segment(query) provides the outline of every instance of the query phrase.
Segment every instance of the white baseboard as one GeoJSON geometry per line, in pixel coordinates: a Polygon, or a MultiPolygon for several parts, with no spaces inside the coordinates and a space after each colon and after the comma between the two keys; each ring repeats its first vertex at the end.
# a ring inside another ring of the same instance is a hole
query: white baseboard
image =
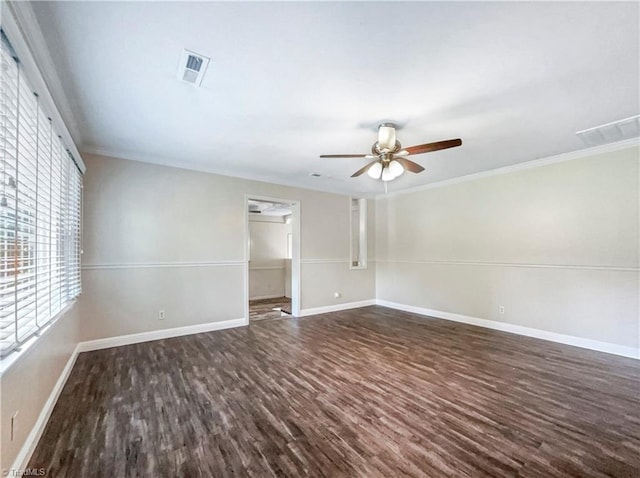
{"type": "Polygon", "coordinates": [[[402,304],[378,299],[375,304],[382,306],[429,317],[433,317],[477,326],[550,341],[583,348],[636,359],[640,359],[640,350],[630,347],[578,337],[567,335],[501,322],[484,319],[458,314],[402,304]]]}
{"type": "Polygon", "coordinates": [[[33,453],[45,429],[54,407],[76,361],[79,351],[79,343],[73,351],[46,401],[36,421],[14,461],[12,468],[9,472],[10,477],[15,472],[26,469],[33,453]]]}
{"type": "Polygon", "coordinates": [[[301,309],[297,317],[301,317],[345,310],[367,306],[376,305],[376,299],[367,300],[338,304],[327,306],[312,308],[305,309],[301,309]]]}
{"type": "Polygon", "coordinates": [[[151,341],[200,333],[248,325],[247,319],[243,318],[180,327],[133,334],[106,338],[82,342],[78,344],[78,352],[85,352],[151,341]]]}
{"type": "Polygon", "coordinates": [[[267,295],[261,296],[249,297],[249,301],[258,300],[271,299],[285,297],[284,292],[283,294],[273,295],[267,295]]]}

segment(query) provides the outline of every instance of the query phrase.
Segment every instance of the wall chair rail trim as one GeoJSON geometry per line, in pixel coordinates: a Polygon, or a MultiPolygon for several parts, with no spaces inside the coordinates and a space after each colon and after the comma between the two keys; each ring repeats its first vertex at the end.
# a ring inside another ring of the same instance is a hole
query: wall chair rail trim
{"type": "Polygon", "coordinates": [[[530,268],[559,269],[590,270],[614,271],[625,272],[640,272],[640,267],[631,267],[598,265],[557,264],[514,263],[506,262],[472,261],[438,260],[406,260],[384,259],[377,259],[378,263],[400,264],[441,265],[468,266],[491,267],[507,267],[530,268]]]}
{"type": "Polygon", "coordinates": [[[238,266],[242,266],[246,263],[242,261],[228,260],[230,261],[205,261],[183,262],[159,262],[137,263],[123,263],[101,264],[86,264],[82,266],[82,270],[120,269],[134,269],[157,268],[177,268],[200,267],[215,267],[238,266]]]}

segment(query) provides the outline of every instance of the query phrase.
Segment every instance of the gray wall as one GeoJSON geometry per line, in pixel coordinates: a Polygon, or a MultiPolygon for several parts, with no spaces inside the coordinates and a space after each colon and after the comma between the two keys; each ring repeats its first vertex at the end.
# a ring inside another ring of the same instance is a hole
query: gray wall
{"type": "MultiPolygon", "coordinates": [[[[245,194],[299,200],[301,211],[301,308],[305,309],[375,298],[375,269],[373,264],[366,270],[349,270],[349,200],[347,196],[294,188],[113,158],[85,155],[87,170],[84,183],[83,294],[80,303],[82,314],[82,340],[88,340],[244,317],[245,194]],[[157,312],[161,308],[167,313],[164,321],[157,320],[157,312]],[[341,297],[335,300],[333,292],[341,292],[341,297]]],[[[373,211],[370,217],[370,250],[373,255],[374,224],[375,216],[373,211]]]]}
{"type": "Polygon", "coordinates": [[[249,299],[256,299],[274,297],[283,297],[285,293],[285,266],[287,250],[287,235],[292,232],[291,224],[286,224],[283,218],[270,216],[265,217],[255,214],[249,214],[250,251],[249,272],[249,299]]]}
{"type": "Polygon", "coordinates": [[[625,150],[393,196],[376,201],[377,298],[401,304],[502,322],[637,348],[639,340],[638,310],[639,220],[639,154],[637,146],[625,150]],[[505,306],[505,315],[499,314],[499,306],[505,306]]]}
{"type": "Polygon", "coordinates": [[[35,423],[79,340],[80,320],[77,302],[45,332],[0,378],[0,470],[9,469],[35,423]],[[14,440],[11,442],[10,429],[11,417],[18,410],[14,440]]]}

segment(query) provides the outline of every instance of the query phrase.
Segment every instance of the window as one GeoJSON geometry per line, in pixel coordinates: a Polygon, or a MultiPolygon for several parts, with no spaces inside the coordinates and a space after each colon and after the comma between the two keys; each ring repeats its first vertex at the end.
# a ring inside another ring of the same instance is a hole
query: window
{"type": "Polygon", "coordinates": [[[352,269],[363,268],[367,268],[367,203],[365,198],[351,198],[350,203],[350,249],[351,253],[350,262],[352,269]]]}
{"type": "Polygon", "coordinates": [[[4,356],[16,349],[54,319],[65,306],[80,294],[80,235],[82,174],[49,120],[39,105],[38,97],[30,87],[4,34],[2,34],[0,66],[2,74],[0,84],[0,356],[4,356]]]}

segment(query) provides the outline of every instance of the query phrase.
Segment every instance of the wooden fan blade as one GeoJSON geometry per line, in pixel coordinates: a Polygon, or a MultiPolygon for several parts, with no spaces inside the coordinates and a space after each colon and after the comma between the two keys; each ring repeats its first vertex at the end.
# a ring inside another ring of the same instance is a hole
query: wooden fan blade
{"type": "Polygon", "coordinates": [[[378,159],[375,160],[369,163],[362,168],[357,171],[353,174],[352,173],[351,177],[357,177],[361,175],[368,170],[368,168],[377,162],[378,162],[378,159]]]}
{"type": "Polygon", "coordinates": [[[320,158],[364,158],[370,155],[366,154],[342,154],[340,155],[320,155],[320,158]]]}
{"type": "Polygon", "coordinates": [[[402,157],[394,156],[394,160],[398,161],[405,169],[413,173],[419,173],[423,171],[424,171],[424,167],[412,161],[402,157]]]}
{"type": "Polygon", "coordinates": [[[404,148],[404,150],[408,151],[409,155],[419,154],[441,150],[459,146],[463,143],[460,138],[436,142],[404,148]]]}

